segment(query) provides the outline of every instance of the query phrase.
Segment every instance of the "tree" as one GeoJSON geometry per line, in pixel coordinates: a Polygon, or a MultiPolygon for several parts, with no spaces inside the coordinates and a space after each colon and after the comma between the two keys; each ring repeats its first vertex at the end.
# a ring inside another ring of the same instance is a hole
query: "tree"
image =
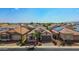
{"type": "Polygon", "coordinates": [[[36,37],[39,42],[41,41],[41,33],[40,32],[36,32],[36,37]]]}

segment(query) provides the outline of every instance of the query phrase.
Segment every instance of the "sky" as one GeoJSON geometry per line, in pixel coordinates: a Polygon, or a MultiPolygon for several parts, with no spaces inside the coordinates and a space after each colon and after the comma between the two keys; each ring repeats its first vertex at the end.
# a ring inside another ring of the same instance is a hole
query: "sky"
{"type": "Polygon", "coordinates": [[[0,8],[0,22],[3,23],[8,23],[6,22],[11,23],[23,23],[34,22],[37,23],[35,22],[41,23],[54,22],[58,23],[61,22],[66,22],[79,21],[79,8],[0,8]]]}

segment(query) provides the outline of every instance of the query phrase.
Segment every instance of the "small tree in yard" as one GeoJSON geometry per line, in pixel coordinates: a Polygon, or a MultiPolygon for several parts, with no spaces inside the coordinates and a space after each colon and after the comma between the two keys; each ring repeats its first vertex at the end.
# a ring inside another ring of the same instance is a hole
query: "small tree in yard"
{"type": "Polygon", "coordinates": [[[21,35],[21,38],[17,44],[18,45],[22,46],[26,45],[27,41],[27,40],[24,35],[21,35]]]}
{"type": "Polygon", "coordinates": [[[23,35],[21,35],[21,39],[19,40],[18,45],[23,46],[24,45],[23,42],[23,35]]]}
{"type": "Polygon", "coordinates": [[[36,37],[38,41],[40,41],[41,33],[40,32],[36,32],[36,37]]]}

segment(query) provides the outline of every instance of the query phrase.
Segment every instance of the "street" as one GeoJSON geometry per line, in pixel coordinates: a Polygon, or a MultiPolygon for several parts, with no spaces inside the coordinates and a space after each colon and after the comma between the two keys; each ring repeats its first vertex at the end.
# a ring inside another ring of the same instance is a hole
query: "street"
{"type": "Polygon", "coordinates": [[[79,51],[79,48],[54,48],[56,47],[50,48],[42,48],[37,47],[33,48],[29,48],[31,49],[27,48],[0,48],[0,51],[79,51]]]}

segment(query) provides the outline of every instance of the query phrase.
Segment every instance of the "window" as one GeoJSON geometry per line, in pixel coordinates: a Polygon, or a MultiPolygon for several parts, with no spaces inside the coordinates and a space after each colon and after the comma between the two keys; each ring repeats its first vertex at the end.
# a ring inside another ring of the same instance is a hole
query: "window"
{"type": "Polygon", "coordinates": [[[1,39],[8,39],[10,37],[8,35],[4,34],[2,34],[1,37],[1,39]]]}

